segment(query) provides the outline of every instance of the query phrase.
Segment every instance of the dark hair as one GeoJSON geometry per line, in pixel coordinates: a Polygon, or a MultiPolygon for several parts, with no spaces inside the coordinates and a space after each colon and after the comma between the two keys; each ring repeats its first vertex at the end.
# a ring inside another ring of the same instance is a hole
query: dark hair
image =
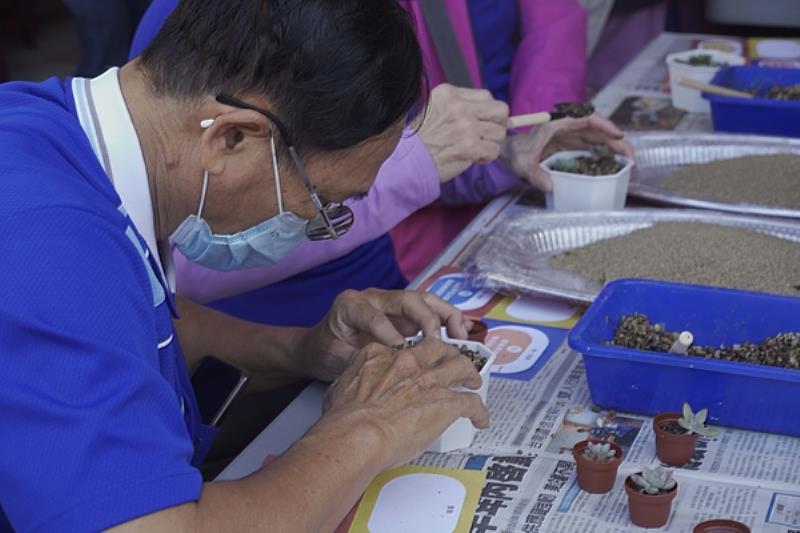
{"type": "Polygon", "coordinates": [[[382,132],[405,116],[420,96],[423,72],[422,57],[410,16],[395,0],[182,0],[141,56],[142,67],[154,91],[183,100],[226,93],[241,96],[251,92],[265,95],[273,106],[271,110],[285,123],[297,146],[304,154],[348,148],[382,132]]]}

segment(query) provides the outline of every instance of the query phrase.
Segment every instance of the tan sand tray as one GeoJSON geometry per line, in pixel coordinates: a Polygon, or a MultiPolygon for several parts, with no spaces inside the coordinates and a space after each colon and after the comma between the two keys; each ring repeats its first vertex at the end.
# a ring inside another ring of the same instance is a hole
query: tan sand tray
{"type": "Polygon", "coordinates": [[[549,258],[562,252],[575,249],[596,242],[651,227],[658,222],[700,222],[751,230],[800,243],[800,222],[732,215],[708,211],[673,209],[627,209],[623,211],[571,213],[543,213],[539,211],[527,211],[515,213],[497,225],[480,246],[476,247],[466,262],[466,268],[482,286],[502,292],[548,295],[584,302],[593,302],[601,288],[597,283],[573,272],[553,268],[549,263],[549,258]]]}
{"type": "Polygon", "coordinates": [[[663,187],[662,183],[669,173],[682,166],[750,155],[800,154],[800,139],[778,137],[713,133],[661,132],[655,133],[628,134],[628,139],[634,146],[638,165],[633,169],[628,193],[632,196],[670,205],[702,209],[709,209],[741,214],[794,218],[800,218],[800,209],[796,209],[739,203],[732,203],[683,195],[663,187]]]}

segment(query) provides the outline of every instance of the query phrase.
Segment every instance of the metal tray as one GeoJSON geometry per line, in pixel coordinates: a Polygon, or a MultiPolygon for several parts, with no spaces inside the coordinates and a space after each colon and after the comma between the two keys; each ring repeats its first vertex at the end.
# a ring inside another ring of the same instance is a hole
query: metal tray
{"type": "Polygon", "coordinates": [[[767,218],[738,216],[708,211],[669,209],[628,209],[623,211],[568,213],[545,213],[527,210],[511,214],[497,225],[473,251],[465,263],[466,269],[482,286],[503,292],[549,295],[584,302],[592,302],[602,288],[599,284],[576,273],[551,267],[548,260],[551,256],[596,242],[650,227],[659,222],[701,222],[752,230],[800,243],[800,223],[767,218]]]}
{"type": "Polygon", "coordinates": [[[703,209],[709,209],[742,214],[794,218],[800,218],[800,209],[785,208],[743,203],[734,203],[692,196],[686,196],[662,186],[662,182],[670,172],[682,166],[750,155],[793,154],[800,155],[800,139],[750,135],[660,132],[662,133],[631,134],[628,139],[634,147],[638,164],[633,169],[628,193],[634,196],[665,204],[703,209]]]}

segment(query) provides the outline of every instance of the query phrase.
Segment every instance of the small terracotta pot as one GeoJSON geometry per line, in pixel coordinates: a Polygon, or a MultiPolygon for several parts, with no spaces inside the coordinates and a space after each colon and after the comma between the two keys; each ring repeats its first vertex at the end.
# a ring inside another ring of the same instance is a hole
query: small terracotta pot
{"type": "Polygon", "coordinates": [[[589,443],[599,443],[604,441],[591,439],[580,442],[573,447],[572,452],[577,464],[577,481],[581,489],[587,492],[597,494],[609,492],[613,487],[616,478],[617,472],[623,457],[623,451],[619,446],[613,443],[609,442],[612,449],[616,450],[616,455],[612,460],[605,462],[592,461],[585,456],[583,452],[589,443]]]}
{"type": "Polygon", "coordinates": [[[712,519],[696,525],[693,530],[693,533],[750,533],[751,529],[746,525],[736,521],[724,519],[712,519]]]}
{"type": "Polygon", "coordinates": [[[474,319],[470,319],[473,323],[472,327],[468,333],[468,340],[481,343],[485,343],[486,338],[488,333],[488,328],[487,324],[482,321],[474,319]]]}
{"type": "Polygon", "coordinates": [[[672,502],[677,493],[678,485],[676,484],[674,488],[667,493],[652,495],[643,493],[637,489],[630,476],[625,479],[625,488],[628,498],[630,519],[635,525],[645,528],[657,528],[666,524],[669,518],[671,511],[672,502]]]}
{"type": "Polygon", "coordinates": [[[672,421],[676,421],[683,416],[679,413],[664,413],[657,416],[653,419],[653,428],[656,438],[656,453],[658,458],[665,463],[674,466],[680,466],[684,465],[691,459],[694,454],[697,441],[699,436],[697,433],[677,435],[668,432],[662,429],[662,426],[672,421]]]}

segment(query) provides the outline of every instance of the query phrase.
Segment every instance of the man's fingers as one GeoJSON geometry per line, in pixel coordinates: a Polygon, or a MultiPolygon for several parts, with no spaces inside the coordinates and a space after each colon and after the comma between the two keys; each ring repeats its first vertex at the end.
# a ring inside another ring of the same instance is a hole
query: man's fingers
{"type": "Polygon", "coordinates": [[[460,310],[454,306],[446,302],[435,295],[430,293],[422,293],[421,296],[424,300],[427,306],[431,308],[440,318],[440,323],[445,325],[449,337],[457,339],[468,339],[468,324],[469,322],[460,310]]]}
{"type": "Polygon", "coordinates": [[[634,161],[636,160],[634,150],[632,145],[628,142],[624,140],[614,140],[608,143],[609,148],[616,153],[623,155],[634,161]]]}
{"type": "Polygon", "coordinates": [[[552,130],[553,137],[573,132],[593,131],[604,134],[614,139],[623,139],[624,133],[610,121],[598,115],[595,114],[588,117],[580,118],[564,118],[547,124],[543,127],[552,130]]]}
{"type": "Polygon", "coordinates": [[[455,353],[447,351],[445,356],[441,359],[439,365],[427,371],[422,378],[432,384],[437,384],[447,388],[459,387],[462,386],[471,389],[478,389],[482,384],[482,380],[473,362],[467,357],[462,354],[452,346],[448,346],[455,349],[455,353]]]}
{"type": "Polygon", "coordinates": [[[440,338],[440,329],[443,324],[447,326],[448,335],[454,338],[466,339],[468,335],[467,321],[462,312],[450,304],[430,293],[411,291],[384,291],[376,289],[368,289],[362,293],[371,303],[374,308],[384,314],[389,316],[396,326],[402,328],[411,325],[422,331],[424,336],[428,336],[436,338],[440,338]]]}
{"type": "Polygon", "coordinates": [[[480,140],[475,143],[475,151],[473,156],[473,160],[475,163],[484,164],[490,163],[494,161],[500,156],[502,148],[500,144],[495,142],[483,140],[480,140]]]}
{"type": "Polygon", "coordinates": [[[532,175],[529,179],[529,183],[541,191],[547,193],[553,191],[553,183],[552,176],[546,171],[537,165],[532,169],[532,175]]]}
{"type": "Polygon", "coordinates": [[[496,122],[481,121],[478,125],[477,131],[480,137],[485,140],[497,143],[502,143],[507,138],[507,129],[502,125],[495,123],[496,122]]]}
{"type": "Polygon", "coordinates": [[[489,427],[490,416],[488,410],[478,394],[470,392],[459,392],[451,391],[449,397],[444,402],[448,411],[456,415],[455,420],[462,417],[469,418],[475,427],[479,429],[483,429],[489,427]]]}
{"type": "MultiPolygon", "coordinates": [[[[467,359],[466,357],[462,356],[457,348],[438,339],[427,337],[408,350],[413,353],[419,362],[421,367],[425,369],[424,377],[435,368],[439,368],[447,362],[458,358],[467,359]]],[[[441,383],[449,387],[446,381],[439,381],[443,377],[436,374],[431,376],[431,383],[441,383]]]]}
{"type": "Polygon", "coordinates": [[[417,325],[425,337],[439,338],[442,321],[442,317],[420,297],[419,299],[408,294],[409,297],[403,298],[401,309],[401,313],[402,318],[412,323],[417,325]]]}
{"type": "Polygon", "coordinates": [[[507,104],[503,102],[494,100],[496,101],[489,102],[474,106],[474,113],[477,118],[483,121],[490,121],[502,126],[505,126],[509,117],[509,108],[507,104]]]}
{"type": "Polygon", "coordinates": [[[615,139],[622,139],[624,136],[624,132],[617,127],[613,122],[595,113],[587,118],[589,127],[597,129],[604,132],[615,139]]]}
{"type": "Polygon", "coordinates": [[[453,96],[466,100],[476,102],[482,102],[493,101],[494,99],[490,91],[483,89],[466,88],[453,86],[453,96]]]}
{"type": "Polygon", "coordinates": [[[368,335],[373,338],[378,342],[388,346],[393,346],[405,343],[405,338],[392,323],[386,315],[378,309],[374,307],[368,298],[359,298],[354,295],[354,301],[350,305],[346,306],[346,313],[345,322],[351,328],[368,335]]]}

